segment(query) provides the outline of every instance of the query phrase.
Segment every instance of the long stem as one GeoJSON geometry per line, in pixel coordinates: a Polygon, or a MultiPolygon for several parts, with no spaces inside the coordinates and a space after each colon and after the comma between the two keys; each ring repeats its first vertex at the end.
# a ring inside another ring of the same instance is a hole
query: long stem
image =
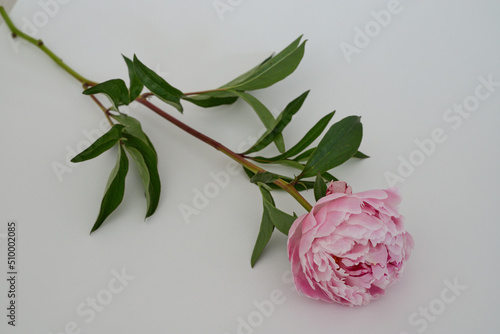
{"type": "Polygon", "coordinates": [[[11,31],[14,38],[19,37],[34,45],[40,49],[51,58],[51,59],[68,73],[80,82],[85,88],[96,85],[97,83],[93,81],[87,79],[78,73],[67,65],[48,48],[44,44],[42,40],[38,39],[38,40],[26,34],[17,28],[13,23],[5,10],[3,6],[0,6],[0,14],[5,21],[7,25],[11,31]]]}
{"type": "MultiPolygon", "coordinates": [[[[255,173],[266,172],[266,170],[250,162],[241,155],[234,152],[222,144],[190,127],[184,123],[173,117],[144,98],[150,95],[146,93],[136,99],[136,101],[144,105],[168,121],[181,129],[225,154],[246,168],[255,173]]],[[[42,40],[37,40],[21,31],[13,24],[3,6],[0,6],[0,14],[7,24],[14,38],[18,36],[41,49],[46,54],[58,65],[77,80],[82,83],[85,88],[97,85],[97,83],[87,79],[67,65],[48,48],[43,44],[42,40]]],[[[313,208],[292,185],[281,179],[277,179],[274,184],[287,191],[293,197],[308,211],[313,208]]],[[[110,123],[113,124],[106,109],[96,98],[92,96],[93,100],[102,109],[110,123]]],[[[225,89],[214,89],[214,90],[186,93],[184,95],[196,95],[209,92],[223,91],[225,89]]]]}
{"type": "MultiPolygon", "coordinates": [[[[217,141],[201,133],[175,118],[147,100],[143,98],[137,98],[136,101],[142,104],[163,118],[196,138],[202,141],[228,156],[246,168],[255,173],[266,172],[266,170],[250,162],[241,155],[236,153],[217,141]]],[[[282,179],[279,179],[273,182],[275,184],[289,193],[293,197],[309,212],[312,208],[311,204],[291,185],[282,179]]]]}

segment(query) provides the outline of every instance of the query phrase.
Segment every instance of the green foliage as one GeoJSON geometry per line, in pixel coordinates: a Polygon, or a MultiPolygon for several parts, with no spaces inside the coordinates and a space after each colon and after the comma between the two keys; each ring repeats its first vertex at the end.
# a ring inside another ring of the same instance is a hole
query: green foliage
{"type": "Polygon", "coordinates": [[[112,104],[112,108],[117,111],[119,106],[123,105],[127,105],[130,103],[129,92],[126,86],[124,81],[120,79],[112,79],[94,86],[85,90],[82,94],[88,95],[92,95],[96,94],[101,93],[107,96],[112,104]]]}
{"type": "Polygon", "coordinates": [[[316,178],[314,186],[314,192],[315,200],[317,201],[323,197],[324,197],[326,193],[327,187],[326,182],[319,172],[316,178]]]}
{"type": "Polygon", "coordinates": [[[135,100],[141,93],[144,87],[144,86],[139,78],[136,73],[135,70],[133,61],[126,57],[122,55],[126,63],[128,69],[129,75],[130,86],[129,97],[129,101],[131,102],[135,100]]]}
{"type": "Polygon", "coordinates": [[[369,156],[359,151],[358,151],[353,155],[353,158],[365,159],[370,157],[369,156]]]}
{"type": "Polygon", "coordinates": [[[155,211],[158,205],[161,191],[161,185],[158,170],[158,160],[154,149],[147,142],[143,141],[139,138],[128,133],[124,133],[125,147],[134,159],[138,168],[143,184],[147,201],[147,209],[146,218],[151,216],[155,211]]]}
{"type": "MultiPolygon", "coordinates": [[[[128,89],[123,79],[115,79],[104,82],[86,90],[85,94],[105,94],[112,103],[112,109],[118,111],[119,106],[126,105],[140,97],[145,86],[154,95],[179,111],[183,111],[181,100],[190,102],[200,107],[207,108],[233,104],[240,98],[250,106],[266,128],[265,133],[247,150],[239,156],[261,164],[273,164],[287,167],[297,171],[293,177],[266,171],[256,173],[244,168],[251,182],[258,185],[263,199],[263,213],[259,231],[251,258],[252,268],[268,243],[274,230],[287,234],[297,215],[290,215],[278,209],[271,195],[271,190],[281,189],[282,180],[298,191],[313,189],[316,201],[325,196],[328,182],[338,180],[328,171],[352,158],[364,159],[369,157],[358,150],[362,136],[362,125],[358,116],[349,116],[333,124],[316,146],[310,147],[324,132],[336,111],[329,113],[316,122],[294,146],[286,151],[283,131],[303,105],[309,91],[305,92],[289,103],[276,118],[261,101],[247,92],[268,87],[282,80],[293,73],[303,58],[305,46],[301,36],[280,52],[272,55],[256,66],[219,88],[196,93],[184,93],[174,87],[145,65],[134,55],[133,60],[123,56],[128,69],[130,85],[128,89]],[[250,155],[264,149],[274,142],[279,154],[269,157],[250,155]],[[302,180],[316,175],[315,181],[302,180]]],[[[158,208],[161,186],[158,170],[158,155],[152,143],[143,130],[139,121],[134,118],[118,113],[110,116],[117,122],[111,129],[88,148],[73,158],[74,162],[89,160],[118,145],[119,149],[117,163],[111,174],[101,205],[101,210],[92,231],[96,230],[119,205],[123,197],[125,178],[128,168],[127,154],[132,158],[136,165],[142,181],[147,202],[146,218],[151,216],[158,208]]]]}
{"type": "Polygon", "coordinates": [[[220,87],[228,90],[249,91],[265,88],[270,86],[282,80],[295,71],[303,57],[305,49],[305,40],[301,45],[300,43],[302,35],[293,42],[278,54],[270,57],[260,64],[247,72],[226,84],[220,87]]]}
{"type": "Polygon", "coordinates": [[[238,96],[233,96],[232,94],[228,94],[228,96],[217,96],[217,94],[212,94],[212,96],[208,94],[204,94],[202,95],[197,95],[192,97],[184,96],[183,95],[182,99],[190,102],[198,106],[206,108],[214,107],[224,105],[228,105],[232,104],[238,100],[238,96]]]}
{"type": "MultiPolygon", "coordinates": [[[[267,107],[263,104],[256,98],[252,95],[245,92],[239,91],[234,91],[235,95],[239,96],[252,107],[261,121],[268,131],[272,131],[276,121],[274,117],[267,107]]],[[[282,134],[276,134],[273,140],[277,148],[280,152],[284,152],[285,150],[284,140],[282,134]]]]}
{"type": "Polygon", "coordinates": [[[123,197],[125,186],[125,179],[128,169],[128,160],[126,152],[132,157],[137,166],[144,188],[147,204],[146,218],[151,216],[158,207],[161,189],[161,184],[158,171],[158,159],[156,151],[148,137],[143,131],[139,121],[129,116],[121,114],[111,116],[120,124],[115,124],[109,131],[95,141],[91,146],[80,153],[72,159],[72,162],[82,162],[96,157],[116,145],[119,147],[117,162],[111,173],[101,204],[100,212],[91,232],[97,230],[111,213],[119,206],[123,197]]]}
{"type": "Polygon", "coordinates": [[[95,223],[91,229],[91,233],[98,229],[109,215],[117,208],[123,199],[125,188],[125,178],[127,174],[129,165],[127,157],[121,145],[119,147],[117,161],[115,166],[112,170],[106,186],[99,213],[95,223]]]}
{"type": "Polygon", "coordinates": [[[247,150],[244,154],[248,154],[254,152],[259,151],[268,146],[277,136],[281,134],[285,127],[291,122],[292,118],[299,110],[303,104],[308,95],[309,91],[306,91],[287,105],[274,122],[273,126],[264,133],[251,148],[247,150]]]}
{"type": "Polygon", "coordinates": [[[135,73],[138,78],[142,83],[146,87],[156,96],[164,102],[171,105],[176,108],[179,112],[183,113],[183,108],[181,104],[180,100],[184,95],[181,91],[171,85],[161,77],[142,63],[134,54],[133,62],[135,73]]]}
{"type": "Polygon", "coordinates": [[[272,183],[280,178],[280,176],[273,173],[267,172],[260,172],[262,173],[257,173],[253,175],[250,179],[250,182],[253,183],[262,183],[266,184],[268,183],[272,183]]]}
{"type": "MultiPolygon", "coordinates": [[[[251,266],[253,267],[261,255],[264,249],[270,240],[270,239],[275,228],[267,211],[264,206],[261,223],[259,231],[253,251],[251,257],[251,266]]],[[[270,199],[274,205],[274,202],[272,198],[269,193],[270,199]]]]}
{"type": "Polygon", "coordinates": [[[74,163],[92,159],[117,146],[117,158],[106,185],[99,212],[90,233],[95,232],[123,201],[126,177],[129,167],[128,153],[134,160],[142,181],[147,202],[146,218],[151,216],[158,207],[161,189],[158,167],[158,154],[138,120],[120,113],[119,107],[138,100],[190,134],[202,140],[253,170],[260,171],[256,173],[244,168],[251,181],[259,186],[263,202],[263,212],[261,224],[251,259],[251,265],[254,266],[270,239],[275,228],[286,235],[297,217],[296,213],[290,215],[278,209],[271,194],[271,190],[278,189],[278,184],[291,193],[307,210],[311,206],[296,192],[313,188],[316,201],[325,196],[328,181],[338,180],[328,171],[352,158],[364,159],[369,157],[358,150],[362,139],[362,125],[358,116],[349,116],[332,125],[316,147],[308,148],[323,132],[335,112],[330,113],[317,122],[296,145],[286,151],[282,132],[302,106],[307,96],[307,91],[294,100],[275,118],[264,104],[248,92],[269,87],[289,76],[299,65],[304,55],[306,42],[299,37],[280,52],[272,55],[253,68],[218,88],[196,93],[183,93],[145,65],[134,55],[133,60],[123,56],[129,75],[129,88],[121,78],[98,83],[87,80],[65,64],[39,40],[34,39],[15,27],[5,10],[0,5],[0,13],[14,36],[20,37],[42,49],[52,59],[87,88],[82,94],[89,95],[102,94],[109,98],[111,107],[117,114],[104,110],[107,117],[112,117],[116,122],[109,131],[72,159],[74,163]],[[152,94],[183,113],[182,99],[204,108],[234,104],[240,97],[253,109],[267,130],[252,147],[242,154],[236,154],[224,146],[160,112],[145,102],[144,98],[152,94]],[[251,159],[256,163],[277,164],[299,170],[298,175],[293,177],[269,172],[253,167],[245,159],[251,159]],[[270,158],[260,156],[252,157],[247,155],[265,149],[273,141],[280,153],[270,158]],[[144,86],[152,92],[141,96],[144,86]],[[301,179],[317,176],[315,181],[301,179]]]}
{"type": "Polygon", "coordinates": [[[287,151],[277,156],[269,158],[260,157],[256,157],[255,160],[262,162],[272,162],[282,160],[291,157],[298,154],[308,147],[323,131],[326,127],[333,116],[335,111],[330,113],[325,116],[313,126],[299,142],[287,151]]]}
{"type": "Polygon", "coordinates": [[[260,256],[265,247],[268,243],[275,228],[286,235],[287,235],[289,230],[296,218],[296,217],[288,214],[276,208],[274,200],[266,185],[262,183],[258,183],[259,189],[260,189],[263,201],[263,213],[260,228],[251,258],[251,266],[253,267],[260,256]]]}
{"type": "MultiPolygon", "coordinates": [[[[274,117],[267,107],[254,96],[246,92],[268,87],[284,79],[292,73],[293,73],[302,60],[305,49],[305,41],[301,43],[302,36],[301,36],[276,55],[272,55],[253,68],[224,85],[214,90],[210,90],[191,97],[181,97],[183,99],[205,108],[235,103],[234,102],[240,97],[251,106],[267,130],[270,131],[275,128],[276,123],[274,117]]],[[[285,150],[284,140],[281,133],[274,134],[273,140],[279,152],[284,154],[285,150]]]]}
{"type": "Polygon", "coordinates": [[[349,116],[334,124],[325,135],[318,145],[316,149],[312,152],[300,177],[301,178],[313,176],[319,173],[325,172],[343,163],[351,158],[358,150],[362,137],[362,127],[359,116],[349,116]]]}
{"type": "Polygon", "coordinates": [[[81,162],[92,159],[98,156],[106,151],[110,149],[120,140],[122,131],[124,126],[120,124],[115,124],[111,129],[98,139],[90,146],[72,159],[71,162],[76,163],[81,162]]]}
{"type": "Polygon", "coordinates": [[[264,211],[268,213],[270,219],[274,226],[281,232],[287,236],[290,228],[295,220],[295,217],[284,212],[276,208],[270,192],[266,188],[263,184],[259,184],[260,191],[263,197],[264,211]]]}

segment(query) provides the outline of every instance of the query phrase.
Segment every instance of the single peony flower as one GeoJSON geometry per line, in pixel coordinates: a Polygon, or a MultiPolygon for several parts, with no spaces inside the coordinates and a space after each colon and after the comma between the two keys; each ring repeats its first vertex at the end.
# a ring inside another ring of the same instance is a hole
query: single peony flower
{"type": "Polygon", "coordinates": [[[296,287],[299,291],[312,298],[351,306],[364,305],[383,294],[386,288],[395,282],[401,275],[414,243],[412,236],[403,227],[403,217],[397,212],[397,207],[401,200],[396,188],[352,193],[352,189],[344,182],[336,181],[329,185],[325,196],[318,201],[311,211],[297,218],[290,229],[288,239],[288,254],[296,287]]]}

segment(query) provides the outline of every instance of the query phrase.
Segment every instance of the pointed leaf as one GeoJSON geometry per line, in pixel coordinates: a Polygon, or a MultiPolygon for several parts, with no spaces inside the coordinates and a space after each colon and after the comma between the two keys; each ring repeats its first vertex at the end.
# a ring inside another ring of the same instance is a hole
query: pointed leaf
{"type": "MultiPolygon", "coordinates": [[[[270,60],[276,55],[273,54],[267,58],[259,64],[253,68],[234,79],[228,83],[221,87],[230,87],[235,86],[244,82],[256,74],[259,70],[261,66],[262,66],[270,60]]],[[[299,41],[294,41],[289,47],[295,48],[299,45],[299,41]]]]}
{"type": "MultiPolygon", "coordinates": [[[[254,110],[266,128],[268,130],[272,130],[275,124],[276,120],[272,114],[265,105],[264,105],[256,98],[252,95],[244,92],[238,91],[231,91],[235,94],[239,96],[247,102],[254,110]]],[[[280,152],[285,152],[284,140],[282,134],[278,134],[274,139],[275,144],[280,152]]]]}
{"type": "MultiPolygon", "coordinates": [[[[310,181],[300,181],[293,186],[299,191],[305,191],[303,190],[313,189],[314,185],[314,182],[310,181]]],[[[246,175],[251,179],[256,173],[253,172],[243,167],[243,169],[246,175]]],[[[266,185],[273,190],[283,190],[283,189],[276,185],[272,183],[266,184],[266,185]]],[[[278,175],[280,179],[281,179],[289,183],[293,181],[293,179],[289,177],[281,175],[278,175]]]]}
{"type": "Polygon", "coordinates": [[[185,96],[181,98],[192,103],[198,106],[206,108],[215,107],[217,106],[233,104],[238,98],[238,96],[218,97],[200,94],[192,97],[187,97],[185,96]]]}
{"type": "Polygon", "coordinates": [[[268,172],[258,172],[260,173],[256,173],[250,180],[251,183],[263,183],[267,184],[268,183],[272,183],[280,178],[279,177],[279,176],[275,174],[268,172]]]}
{"type": "MultiPolygon", "coordinates": [[[[261,183],[258,184],[263,200],[264,204],[268,203],[273,207],[275,207],[275,203],[273,198],[271,194],[268,189],[268,185],[263,184],[261,183]]],[[[268,209],[268,208],[265,204],[263,208],[268,209]]]]}
{"type": "Polygon", "coordinates": [[[287,105],[277,118],[274,125],[272,129],[267,130],[251,148],[244,152],[244,154],[247,154],[258,151],[266,147],[273,141],[276,136],[281,134],[284,129],[290,122],[294,114],[298,112],[310,91],[306,91],[287,105]]]}
{"type": "Polygon", "coordinates": [[[325,181],[331,182],[332,181],[338,181],[338,179],[329,173],[328,172],[325,172],[321,173],[321,174],[325,181]]]}
{"type": "Polygon", "coordinates": [[[122,105],[127,105],[130,103],[129,94],[128,88],[126,86],[124,81],[120,79],[113,79],[96,85],[83,91],[83,95],[92,95],[100,93],[105,94],[113,105],[113,110],[118,110],[118,107],[122,105]]]}
{"type": "Polygon", "coordinates": [[[147,209],[146,218],[151,216],[156,210],[158,206],[161,190],[161,184],[158,171],[158,161],[156,153],[149,145],[139,138],[124,131],[123,136],[125,140],[124,143],[126,147],[134,159],[139,170],[144,187],[147,201],[147,209]]]}
{"type": "Polygon", "coordinates": [[[261,255],[264,249],[268,243],[271,237],[274,230],[274,225],[273,225],[265,208],[264,207],[260,228],[254,248],[252,253],[251,260],[251,267],[253,267],[261,255]]]}
{"type": "Polygon", "coordinates": [[[295,161],[300,162],[308,160],[312,153],[315,151],[317,147],[313,147],[313,148],[307,150],[302,153],[293,159],[295,161]]]}
{"type": "Polygon", "coordinates": [[[130,85],[129,94],[129,98],[130,102],[134,101],[141,93],[144,87],[142,83],[139,79],[135,72],[133,61],[126,57],[127,56],[122,55],[126,63],[128,69],[129,75],[130,85]]]}
{"type": "Polygon", "coordinates": [[[124,126],[120,124],[115,124],[111,129],[102,136],[96,140],[93,144],[73,158],[71,162],[75,163],[84,161],[89,160],[98,156],[111,148],[119,141],[121,137],[121,133],[124,126]]]}
{"type": "Polygon", "coordinates": [[[141,124],[139,121],[131,116],[124,114],[117,115],[111,115],[111,117],[118,121],[118,122],[126,127],[122,131],[138,138],[148,145],[156,154],[156,151],[148,136],[143,132],[141,124]]]}
{"type": "Polygon", "coordinates": [[[298,46],[302,37],[301,36],[293,42],[281,52],[262,63],[260,66],[251,70],[249,75],[243,75],[220,88],[235,89],[245,91],[260,89],[268,87],[285,78],[292,73],[296,69],[303,57],[305,48],[305,41],[300,45],[298,46]]]}
{"type": "Polygon", "coordinates": [[[171,105],[175,107],[178,111],[183,112],[182,106],[180,102],[180,98],[184,96],[182,92],[168,83],[156,73],[147,67],[134,55],[133,61],[135,72],[137,76],[144,85],[156,96],[166,103],[171,105]]]}
{"type": "Polygon", "coordinates": [[[152,143],[147,135],[143,131],[140,122],[136,119],[130,116],[123,114],[111,116],[126,127],[122,131],[125,147],[135,161],[139,171],[144,188],[147,201],[147,211],[146,218],[152,215],[157,208],[159,201],[161,190],[161,184],[158,171],[158,160],[157,153],[152,143]]]}
{"type": "Polygon", "coordinates": [[[297,161],[293,160],[286,159],[273,161],[267,160],[265,158],[261,160],[260,158],[254,158],[252,157],[251,159],[257,162],[267,164],[277,164],[290,167],[295,168],[301,171],[302,171],[305,165],[297,161]]]}
{"type": "MultiPolygon", "coordinates": [[[[313,126],[299,142],[283,154],[271,158],[259,157],[255,157],[255,160],[263,162],[266,160],[270,162],[284,159],[298,154],[308,147],[324,130],[335,113],[335,110],[325,116],[313,126]]],[[[310,154],[306,157],[308,158],[310,154]]]]}
{"type": "Polygon", "coordinates": [[[359,151],[358,151],[352,156],[355,158],[364,159],[369,158],[369,156],[359,151]]]}
{"type": "Polygon", "coordinates": [[[146,164],[143,156],[140,151],[133,147],[129,146],[125,146],[126,151],[130,154],[135,162],[139,172],[143,185],[145,191],[145,195],[147,202],[147,217],[150,216],[149,211],[151,207],[152,199],[150,188],[151,183],[150,174],[146,164]]]}
{"type": "Polygon", "coordinates": [[[334,124],[325,135],[311,155],[300,177],[309,177],[329,170],[343,163],[351,158],[357,151],[360,145],[362,137],[362,126],[359,116],[349,116],[334,124]]]}
{"type": "Polygon", "coordinates": [[[301,171],[303,170],[304,166],[303,164],[296,161],[290,160],[280,160],[272,162],[274,164],[279,164],[285,166],[291,167],[297,169],[301,171]]]}
{"type": "Polygon", "coordinates": [[[125,187],[125,180],[128,170],[128,159],[123,149],[120,144],[116,164],[112,171],[105,189],[105,192],[102,200],[99,214],[95,223],[91,231],[91,233],[98,229],[109,215],[117,208],[123,199],[125,187]]]}
{"type": "Polygon", "coordinates": [[[317,201],[326,195],[327,186],[322,176],[318,172],[318,174],[316,177],[314,188],[314,192],[315,200],[317,201]]]}
{"type": "Polygon", "coordinates": [[[287,235],[290,228],[295,220],[295,217],[292,216],[276,208],[274,202],[270,193],[267,189],[265,189],[263,184],[259,184],[260,189],[263,197],[264,207],[267,212],[272,223],[279,231],[287,235]]]}

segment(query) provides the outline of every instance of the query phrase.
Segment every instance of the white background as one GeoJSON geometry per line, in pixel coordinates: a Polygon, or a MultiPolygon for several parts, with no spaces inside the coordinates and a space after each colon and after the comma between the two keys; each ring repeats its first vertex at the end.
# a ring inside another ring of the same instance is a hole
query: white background
{"type": "MultiPolygon", "coordinates": [[[[0,236],[5,236],[9,219],[18,221],[18,311],[16,328],[6,325],[7,287],[3,273],[0,285],[0,333],[362,333],[498,333],[500,329],[499,306],[499,219],[500,69],[500,3],[495,1],[402,1],[386,26],[377,25],[372,13],[387,9],[390,1],[220,1],[232,10],[217,12],[213,1],[70,1],[43,9],[55,1],[19,1],[11,14],[14,22],[27,28],[82,74],[96,81],[128,76],[121,54],[131,57],[134,53],[150,67],[159,71],[171,84],[186,92],[214,88],[237,76],[302,34],[308,39],[305,57],[295,73],[271,88],[254,92],[275,114],[305,90],[312,89],[308,100],[284,133],[289,148],[322,116],[336,109],[335,121],[352,114],[363,116],[364,136],[361,148],[371,159],[351,161],[331,172],[358,191],[388,187],[387,172],[397,175],[402,159],[418,162],[414,170],[402,170],[404,182],[396,182],[404,198],[400,208],[417,243],[402,279],[381,298],[364,307],[351,308],[312,300],[294,292],[287,275],[286,236],[276,234],[253,270],[249,263],[262,212],[259,190],[242,175],[232,176],[229,183],[188,223],[179,210],[181,204],[192,206],[196,189],[201,191],[213,181],[210,173],[223,172],[229,159],[137,105],[127,109],[140,120],[157,149],[163,189],[159,210],[144,223],[145,201],[136,169],[130,169],[124,203],[95,234],[89,235],[115,155],[113,151],[82,165],[72,165],[59,181],[53,168],[87,140],[84,131],[95,132],[104,116],[88,97],[81,95],[81,86],[32,45],[12,42],[5,23],[0,26],[0,236]],[[489,95],[465,118],[447,110],[473,100],[481,77],[498,83],[491,93],[483,86],[478,92],[489,95]],[[424,156],[415,142],[427,140],[436,129],[441,129],[446,139],[424,156]],[[76,311],[79,306],[88,312],[88,298],[111,298],[93,319],[76,311]],[[133,277],[116,295],[105,291],[117,271],[133,277]],[[269,299],[273,291],[283,295],[270,313],[259,317],[257,304],[269,299]],[[356,30],[377,27],[365,46],[356,30]],[[346,58],[340,45],[357,45],[358,51],[346,58]],[[445,281],[467,287],[453,295],[445,281]],[[242,321],[259,325],[242,328],[242,321]],[[449,302],[441,301],[443,289],[449,302]]],[[[263,128],[253,111],[241,100],[232,106],[205,110],[186,103],[184,115],[166,106],[170,113],[234,149],[263,128]]],[[[303,209],[285,193],[275,196],[281,210],[303,214],[303,209]]],[[[0,239],[0,269],[6,274],[6,240],[0,239]]]]}

